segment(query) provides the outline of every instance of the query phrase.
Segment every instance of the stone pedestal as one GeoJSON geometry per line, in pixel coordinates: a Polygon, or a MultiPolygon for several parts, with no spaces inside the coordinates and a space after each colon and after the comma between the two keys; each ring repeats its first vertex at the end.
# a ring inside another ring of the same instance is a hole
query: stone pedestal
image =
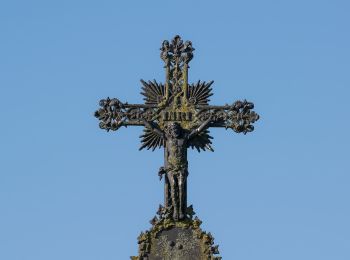
{"type": "Polygon", "coordinates": [[[201,230],[200,226],[202,222],[197,217],[193,218],[194,213],[191,206],[188,211],[192,214],[187,214],[186,219],[174,221],[162,206],[157,213],[159,217],[154,217],[151,221],[152,226],[150,230],[145,232],[142,232],[138,238],[139,248],[139,255],[130,258],[133,260],[220,260],[218,246],[214,244],[214,239],[212,235],[201,230]]]}

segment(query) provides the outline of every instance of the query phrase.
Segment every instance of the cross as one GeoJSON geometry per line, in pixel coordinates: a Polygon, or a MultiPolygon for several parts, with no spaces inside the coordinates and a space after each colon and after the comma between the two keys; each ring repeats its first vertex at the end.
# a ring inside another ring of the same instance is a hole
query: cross
{"type": "Polygon", "coordinates": [[[164,63],[166,79],[164,84],[159,83],[155,80],[146,82],[142,79],[142,94],[145,100],[145,104],[134,104],[124,103],[114,97],[100,100],[100,107],[94,114],[100,121],[99,125],[101,129],[117,131],[121,126],[143,126],[144,130],[141,136],[141,145],[140,150],[145,148],[149,149],[164,148],[164,166],[160,167],[158,174],[161,180],[164,175],[164,208],[168,210],[174,220],[186,219],[188,214],[187,201],[187,179],[188,173],[187,148],[213,151],[209,127],[216,127],[231,129],[237,133],[247,133],[253,131],[253,123],[259,119],[259,115],[252,110],[254,107],[253,103],[243,100],[221,106],[209,105],[213,81],[208,82],[200,81],[188,85],[188,75],[189,63],[192,59],[194,49],[190,41],[185,42],[177,35],[170,42],[166,40],[162,43],[160,56],[164,63]]]}

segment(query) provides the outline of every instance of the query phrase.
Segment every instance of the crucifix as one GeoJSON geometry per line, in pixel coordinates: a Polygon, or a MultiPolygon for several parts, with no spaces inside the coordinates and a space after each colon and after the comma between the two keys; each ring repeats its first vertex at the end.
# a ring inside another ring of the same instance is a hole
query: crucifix
{"type": "Polygon", "coordinates": [[[216,127],[231,129],[235,132],[245,134],[254,130],[253,123],[259,119],[259,115],[253,111],[254,104],[245,100],[219,106],[209,105],[213,81],[208,82],[200,81],[190,84],[188,82],[188,75],[189,63],[192,59],[194,50],[190,41],[184,41],[177,35],[170,41],[163,41],[160,51],[160,57],[164,61],[165,75],[165,84],[159,83],[155,80],[146,82],[142,79],[142,94],[145,100],[145,104],[130,104],[126,102],[122,102],[116,98],[109,98],[100,100],[100,107],[94,114],[100,121],[99,125],[101,129],[116,131],[123,126],[140,126],[144,127],[141,137],[141,145],[140,150],[145,148],[149,149],[164,148],[164,164],[159,170],[158,174],[160,179],[164,178],[164,207],[170,214],[174,221],[185,220],[188,214],[187,201],[187,182],[188,172],[187,149],[208,150],[213,152],[211,137],[209,133],[209,128],[216,127]]]}

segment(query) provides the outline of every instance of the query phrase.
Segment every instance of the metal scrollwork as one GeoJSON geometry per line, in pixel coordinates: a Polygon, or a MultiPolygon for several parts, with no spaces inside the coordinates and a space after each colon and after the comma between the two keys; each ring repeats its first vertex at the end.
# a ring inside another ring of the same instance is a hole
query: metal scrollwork
{"type": "Polygon", "coordinates": [[[254,104],[245,100],[243,101],[236,101],[233,105],[219,106],[207,106],[198,112],[198,118],[202,121],[206,120],[210,118],[213,119],[209,127],[223,127],[227,129],[229,128],[233,130],[237,133],[242,133],[246,134],[254,130],[253,122],[254,124],[259,118],[258,114],[251,110],[254,108],[254,104]]]}
{"type": "Polygon", "coordinates": [[[119,129],[125,119],[125,113],[123,103],[119,101],[119,100],[115,98],[111,99],[108,97],[109,98],[100,100],[99,105],[100,103],[101,108],[95,112],[95,117],[96,117],[101,121],[99,125],[101,129],[106,129],[107,131],[112,130],[116,131],[115,130],[119,129]]]}

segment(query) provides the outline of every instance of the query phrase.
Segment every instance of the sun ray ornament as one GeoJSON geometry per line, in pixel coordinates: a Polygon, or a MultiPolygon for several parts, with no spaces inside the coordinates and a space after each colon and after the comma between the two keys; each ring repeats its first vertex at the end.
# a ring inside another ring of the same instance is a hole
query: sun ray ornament
{"type": "Polygon", "coordinates": [[[159,169],[158,175],[161,180],[164,176],[164,206],[160,206],[157,216],[151,220],[152,228],[139,236],[139,255],[131,259],[183,259],[222,259],[218,255],[218,247],[213,245],[213,237],[200,229],[201,222],[197,217],[193,218],[194,214],[193,207],[187,205],[187,183],[188,171],[187,148],[195,149],[199,152],[207,150],[212,151],[212,138],[209,131],[211,127],[218,127],[232,130],[237,133],[246,134],[254,130],[253,123],[259,119],[259,115],[253,111],[254,104],[245,100],[236,101],[229,105],[217,106],[209,104],[213,82],[200,81],[190,84],[188,82],[188,75],[189,63],[192,59],[194,50],[190,41],[183,42],[178,34],[170,41],[163,41],[160,56],[163,61],[166,75],[164,84],[158,82],[141,80],[144,104],[130,104],[114,98],[107,98],[100,101],[100,107],[94,114],[100,121],[99,125],[101,129],[116,131],[123,126],[144,126],[141,142],[140,151],[144,148],[154,150],[158,148],[164,148],[164,165],[159,169]]]}

